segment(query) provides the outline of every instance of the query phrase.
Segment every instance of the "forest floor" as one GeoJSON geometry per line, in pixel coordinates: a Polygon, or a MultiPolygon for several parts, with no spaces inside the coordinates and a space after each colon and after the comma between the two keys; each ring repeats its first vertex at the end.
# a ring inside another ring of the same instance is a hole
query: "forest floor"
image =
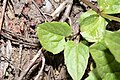
{"type": "MultiPolygon", "coordinates": [[[[76,34],[80,32],[79,29],[78,19],[79,19],[81,14],[89,9],[89,7],[82,3],[77,0],[76,1],[70,0],[72,1],[64,0],[1,0],[0,3],[0,17],[2,22],[0,22],[1,27],[0,36],[0,80],[72,80],[72,79],[68,73],[65,65],[64,62],[63,52],[60,53],[55,55],[47,51],[42,51],[41,46],[36,33],[36,29],[37,25],[46,22],[56,21],[67,22],[71,27],[73,31],[73,34],[76,34]],[[62,6],[61,8],[59,7],[62,6]]],[[[115,28],[116,25],[120,25],[119,23],[113,21],[109,24],[107,28],[110,30],[117,30],[118,27],[115,28]],[[116,24],[114,26],[113,22],[114,23],[116,24]]],[[[89,69],[89,65],[83,78],[88,76],[89,69]]],[[[80,35],[73,40],[77,41],[80,41],[80,35]]],[[[96,4],[95,0],[89,0],[94,4],[96,4]]],[[[88,60],[91,62],[91,59],[88,60]]]]}

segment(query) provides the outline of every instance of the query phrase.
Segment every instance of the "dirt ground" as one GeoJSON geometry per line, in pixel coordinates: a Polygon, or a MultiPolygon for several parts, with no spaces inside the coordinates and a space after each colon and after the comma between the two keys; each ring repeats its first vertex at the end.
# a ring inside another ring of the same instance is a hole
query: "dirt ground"
{"type": "MultiPolygon", "coordinates": [[[[66,3],[65,0],[1,0],[0,3],[0,16],[1,20],[3,18],[2,23],[1,21],[2,28],[0,32],[0,80],[72,80],[72,79],[68,73],[65,65],[64,62],[63,52],[60,53],[56,55],[54,55],[51,53],[44,50],[43,50],[37,37],[36,30],[35,30],[37,25],[47,21],[59,21],[66,22],[70,25],[73,30],[73,34],[75,34],[79,33],[79,29],[78,18],[79,20],[81,14],[90,8],[85,5],[77,0],[72,1],[72,0],[66,3]],[[57,9],[64,3],[65,4],[61,9],[57,9]]],[[[112,30],[116,30],[120,27],[113,28],[110,26],[113,26],[120,25],[119,23],[112,21],[111,21],[110,25],[108,25],[107,29],[112,30]],[[115,25],[112,24],[115,23],[115,25]]],[[[84,80],[84,77],[87,77],[89,70],[89,65],[83,78],[83,80],[84,80]]],[[[79,34],[74,40],[79,42],[80,38],[79,34]]],[[[94,4],[96,4],[95,0],[89,0],[94,4]]],[[[90,57],[89,61],[91,62],[92,60],[90,57]]]]}

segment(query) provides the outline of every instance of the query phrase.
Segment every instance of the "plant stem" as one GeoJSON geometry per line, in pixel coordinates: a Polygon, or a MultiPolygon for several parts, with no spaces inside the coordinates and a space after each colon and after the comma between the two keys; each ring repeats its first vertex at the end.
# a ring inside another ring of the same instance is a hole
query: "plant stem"
{"type": "Polygon", "coordinates": [[[120,18],[116,17],[106,14],[105,14],[101,12],[100,15],[105,18],[109,19],[120,22],[120,18]]]}
{"type": "Polygon", "coordinates": [[[86,0],[80,0],[88,6],[92,8],[92,10],[93,10],[101,16],[105,18],[109,19],[120,22],[120,18],[116,17],[106,14],[99,10],[99,8],[96,8],[98,7],[94,5],[90,2],[86,0]]]}
{"type": "Polygon", "coordinates": [[[88,6],[92,8],[95,12],[99,14],[100,12],[98,8],[96,8],[98,7],[94,5],[90,2],[86,0],[80,0],[88,6]]]}

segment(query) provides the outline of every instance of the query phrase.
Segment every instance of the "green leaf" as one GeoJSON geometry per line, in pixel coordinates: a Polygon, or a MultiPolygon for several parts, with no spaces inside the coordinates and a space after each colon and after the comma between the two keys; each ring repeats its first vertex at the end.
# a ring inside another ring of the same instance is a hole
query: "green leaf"
{"type": "Polygon", "coordinates": [[[106,75],[105,76],[103,80],[120,80],[120,72],[116,72],[114,73],[109,73],[106,75]]]}
{"type": "Polygon", "coordinates": [[[105,32],[106,24],[105,19],[100,16],[96,15],[92,15],[86,18],[82,21],[80,26],[81,34],[84,38],[90,42],[96,42],[100,41],[103,37],[105,32]]]}
{"type": "Polygon", "coordinates": [[[120,62],[120,30],[112,33],[107,34],[105,37],[105,42],[107,46],[111,52],[114,56],[117,61],[120,62]]]}
{"type": "Polygon", "coordinates": [[[100,6],[100,11],[102,11],[107,14],[111,14],[120,13],[120,0],[97,0],[98,2],[99,8],[100,6]]]}
{"type": "Polygon", "coordinates": [[[81,24],[82,21],[86,18],[92,15],[98,14],[96,12],[92,10],[88,10],[88,11],[82,14],[81,15],[79,20],[79,24],[81,24]]]}
{"type": "Polygon", "coordinates": [[[68,41],[65,46],[65,47],[64,53],[65,63],[67,67],[67,69],[69,73],[73,79],[74,80],[80,80],[84,74],[85,72],[85,70],[87,66],[89,55],[89,48],[85,45],[82,43],[77,44],[72,41],[68,41]]]}
{"type": "Polygon", "coordinates": [[[104,40],[98,43],[96,43],[90,47],[90,52],[96,64],[96,69],[98,73],[98,74],[101,78],[102,80],[120,80],[120,78],[118,74],[119,73],[120,75],[120,63],[117,62],[114,57],[109,50],[106,45],[104,41],[104,40]],[[110,75],[111,79],[110,79],[108,75],[110,75]],[[117,76],[117,79],[116,78],[117,76]]]}
{"type": "Polygon", "coordinates": [[[67,23],[63,22],[48,22],[38,25],[37,30],[38,37],[40,41],[40,42],[43,47],[44,48],[48,51],[53,52],[51,53],[56,54],[60,52],[64,49],[65,43],[65,37],[70,35],[72,31],[70,27],[67,23]]]}
{"type": "Polygon", "coordinates": [[[95,69],[91,71],[90,70],[89,75],[85,80],[102,80],[99,75],[96,69],[95,69]]]}

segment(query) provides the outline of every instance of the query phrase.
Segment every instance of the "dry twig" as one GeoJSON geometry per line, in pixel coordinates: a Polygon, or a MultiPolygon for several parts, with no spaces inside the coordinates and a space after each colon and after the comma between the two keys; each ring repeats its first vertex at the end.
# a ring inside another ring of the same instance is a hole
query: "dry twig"
{"type": "Polygon", "coordinates": [[[42,14],[46,21],[50,21],[49,20],[43,12],[38,6],[34,0],[32,0],[33,3],[36,7],[40,13],[41,14],[42,14]]]}
{"type": "Polygon", "coordinates": [[[26,70],[22,70],[24,71],[22,72],[20,78],[19,76],[18,80],[22,80],[24,77],[29,71],[32,67],[36,61],[40,56],[42,53],[42,48],[41,48],[31,61],[31,62],[28,66],[26,70]]]}
{"type": "Polygon", "coordinates": [[[38,79],[42,72],[45,64],[45,59],[43,55],[42,57],[42,65],[40,71],[39,70],[38,74],[34,80],[38,80],[38,79]]]}
{"type": "Polygon", "coordinates": [[[3,36],[3,37],[8,39],[11,40],[11,41],[16,43],[16,45],[19,45],[20,43],[24,45],[26,47],[34,47],[32,48],[37,47],[39,46],[37,41],[37,43],[36,43],[29,41],[21,37],[19,37],[16,35],[13,34],[15,33],[10,33],[5,31],[4,33],[3,30],[2,30],[0,35],[3,36]],[[16,37],[18,39],[11,38],[14,37],[16,37]],[[12,36],[13,37],[11,37],[11,36],[12,36]]]}
{"type": "Polygon", "coordinates": [[[51,16],[57,18],[55,17],[59,16],[60,12],[64,9],[66,5],[69,1],[70,0],[66,0],[54,11],[51,15],[51,16]]]}
{"type": "Polygon", "coordinates": [[[19,68],[21,68],[21,64],[22,56],[22,46],[24,45],[20,44],[19,47],[19,68]]]}
{"type": "Polygon", "coordinates": [[[64,14],[60,21],[63,22],[68,18],[71,24],[71,22],[69,16],[72,6],[73,2],[73,0],[70,0],[68,3],[64,14]]]}
{"type": "Polygon", "coordinates": [[[0,20],[0,32],[3,24],[3,21],[4,17],[7,4],[8,0],[4,0],[3,3],[3,5],[2,16],[0,20]]]}

